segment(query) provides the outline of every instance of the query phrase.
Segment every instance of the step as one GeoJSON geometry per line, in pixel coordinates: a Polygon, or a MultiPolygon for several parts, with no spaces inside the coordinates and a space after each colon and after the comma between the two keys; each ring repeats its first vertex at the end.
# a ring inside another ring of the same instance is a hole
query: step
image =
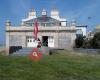
{"type": "MultiPolygon", "coordinates": [[[[29,55],[32,51],[34,48],[30,48],[24,47],[26,48],[23,48],[18,51],[17,51],[10,55],[15,56],[23,56],[21,55],[25,56],[23,55],[29,55]]],[[[42,47],[38,49],[42,52],[43,55],[48,54],[49,54],[49,48],[47,47],[42,47]]]]}

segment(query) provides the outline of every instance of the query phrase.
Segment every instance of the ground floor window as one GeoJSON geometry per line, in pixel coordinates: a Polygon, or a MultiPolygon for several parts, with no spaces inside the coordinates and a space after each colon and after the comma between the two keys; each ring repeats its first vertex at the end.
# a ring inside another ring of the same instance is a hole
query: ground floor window
{"type": "MultiPolygon", "coordinates": [[[[53,47],[54,47],[54,36],[42,36],[42,38],[41,42],[42,46],[53,47]]],[[[26,42],[27,40],[26,44],[27,42],[27,47],[37,47],[38,44],[34,37],[30,36],[25,37],[27,38],[26,42]]]]}

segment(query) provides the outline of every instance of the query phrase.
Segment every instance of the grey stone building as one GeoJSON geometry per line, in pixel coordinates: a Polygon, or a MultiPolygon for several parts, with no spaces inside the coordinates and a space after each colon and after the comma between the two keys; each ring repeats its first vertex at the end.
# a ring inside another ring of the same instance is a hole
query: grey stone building
{"type": "Polygon", "coordinates": [[[21,48],[28,47],[34,47],[34,44],[35,46],[33,31],[34,33],[34,20],[37,19],[39,32],[38,35],[38,37],[42,43],[46,43],[45,47],[46,46],[51,48],[68,49],[72,49],[74,45],[74,43],[76,36],[76,25],[74,20],[69,27],[67,24],[68,24],[68,23],[66,19],[60,17],[59,15],[59,11],[55,9],[51,10],[51,14],[50,18],[47,14],[47,12],[44,8],[43,10],[40,17],[37,17],[36,12],[35,10],[31,10],[28,14],[27,18],[23,19],[22,20],[21,24],[19,24],[21,25],[16,27],[11,25],[13,24],[8,20],[7,19],[6,26],[6,52],[8,56],[10,52],[10,51],[12,48],[13,47],[23,47],[21,48]]]}
{"type": "Polygon", "coordinates": [[[94,32],[96,32],[94,33],[100,32],[100,25],[97,25],[95,28],[94,32]]]}

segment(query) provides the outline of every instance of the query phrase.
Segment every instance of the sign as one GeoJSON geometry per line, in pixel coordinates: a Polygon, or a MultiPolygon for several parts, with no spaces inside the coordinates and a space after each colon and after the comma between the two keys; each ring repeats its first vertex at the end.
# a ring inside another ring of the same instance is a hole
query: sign
{"type": "Polygon", "coordinates": [[[40,60],[42,56],[42,53],[37,49],[39,48],[34,48],[32,52],[30,54],[30,58],[36,62],[40,60]]]}

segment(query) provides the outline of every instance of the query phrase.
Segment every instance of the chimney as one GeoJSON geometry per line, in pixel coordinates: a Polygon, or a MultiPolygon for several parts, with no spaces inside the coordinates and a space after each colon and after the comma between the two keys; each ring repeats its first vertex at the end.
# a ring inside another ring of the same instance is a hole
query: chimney
{"type": "Polygon", "coordinates": [[[59,11],[55,8],[54,7],[51,11],[51,17],[57,19],[59,19],[59,11]]]}
{"type": "Polygon", "coordinates": [[[29,13],[29,16],[27,17],[32,18],[36,18],[36,11],[33,9],[31,9],[29,13]]]}
{"type": "Polygon", "coordinates": [[[44,8],[42,11],[42,16],[47,16],[47,12],[44,8]]]}
{"type": "Polygon", "coordinates": [[[10,20],[7,20],[6,22],[6,26],[11,26],[11,24],[10,20]]]}

